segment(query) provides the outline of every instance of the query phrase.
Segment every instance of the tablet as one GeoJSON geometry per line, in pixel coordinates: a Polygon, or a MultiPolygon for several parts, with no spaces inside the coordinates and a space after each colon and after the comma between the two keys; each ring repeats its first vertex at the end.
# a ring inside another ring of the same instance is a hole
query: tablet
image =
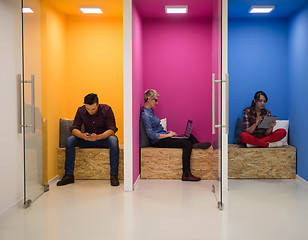
{"type": "Polygon", "coordinates": [[[276,121],[278,117],[276,116],[270,116],[266,115],[262,121],[258,126],[258,128],[266,128],[264,129],[270,128],[269,123],[273,121],[276,121]]]}

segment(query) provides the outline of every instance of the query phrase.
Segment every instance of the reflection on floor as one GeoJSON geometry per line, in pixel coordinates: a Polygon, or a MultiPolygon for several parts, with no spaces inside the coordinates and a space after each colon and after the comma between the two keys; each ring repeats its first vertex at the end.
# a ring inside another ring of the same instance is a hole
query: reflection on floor
{"type": "Polygon", "coordinates": [[[50,190],[33,203],[31,207],[26,210],[22,208],[11,210],[0,218],[0,240],[63,240],[95,239],[140,240],[162,240],[166,239],[189,240],[205,239],[214,240],[218,239],[239,240],[273,240],[308,239],[308,230],[306,222],[308,217],[308,187],[298,180],[230,180],[230,191],[225,194],[224,211],[218,211],[215,198],[211,190],[212,181],[203,181],[194,183],[177,180],[140,180],[134,192],[123,192],[123,181],[121,186],[116,188],[110,187],[109,181],[78,181],[74,184],[63,187],[51,186],[50,190]]]}

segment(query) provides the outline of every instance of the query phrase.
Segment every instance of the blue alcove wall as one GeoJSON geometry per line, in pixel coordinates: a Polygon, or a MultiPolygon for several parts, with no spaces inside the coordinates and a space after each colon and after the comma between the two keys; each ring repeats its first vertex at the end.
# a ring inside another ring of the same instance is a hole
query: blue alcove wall
{"type": "Polygon", "coordinates": [[[308,143],[307,139],[308,133],[308,43],[308,3],[304,8],[291,18],[289,24],[289,73],[288,90],[289,110],[288,114],[290,121],[290,134],[289,143],[297,148],[297,174],[301,177],[308,181],[308,143]]]}
{"type": "Polygon", "coordinates": [[[308,30],[307,26],[308,22],[308,3],[290,17],[286,18],[268,18],[264,17],[242,18],[229,18],[229,49],[228,56],[230,80],[230,97],[229,101],[230,115],[230,124],[229,143],[233,143],[237,117],[240,117],[244,108],[250,105],[253,98],[254,93],[259,90],[263,90],[267,93],[269,100],[266,107],[271,110],[272,114],[279,116],[279,119],[290,119],[289,138],[289,143],[297,148],[297,174],[301,177],[308,181],[308,142],[306,138],[308,134],[308,30]]]}
{"type": "Polygon", "coordinates": [[[287,97],[288,63],[288,21],[285,19],[258,19],[229,19],[229,55],[230,93],[229,105],[230,113],[230,126],[229,143],[233,143],[236,121],[237,118],[242,116],[242,112],[244,108],[250,106],[255,92],[262,89],[267,95],[269,99],[266,107],[271,111],[273,115],[279,116],[279,119],[288,119],[288,101],[287,97]]]}

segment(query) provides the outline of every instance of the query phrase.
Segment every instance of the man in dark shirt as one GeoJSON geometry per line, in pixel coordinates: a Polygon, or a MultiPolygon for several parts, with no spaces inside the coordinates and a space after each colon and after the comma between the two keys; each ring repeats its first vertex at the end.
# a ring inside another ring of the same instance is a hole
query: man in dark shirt
{"type": "Polygon", "coordinates": [[[86,148],[110,148],[110,180],[112,186],[119,186],[118,176],[119,154],[118,138],[115,135],[118,129],[117,129],[113,112],[110,106],[103,104],[99,104],[98,98],[96,94],[91,93],[84,97],[84,105],[78,108],[73,124],[71,128],[72,132],[72,136],[69,137],[67,141],[65,168],[65,174],[61,181],[56,184],[60,186],[66,185],[74,182],[75,152],[75,147],[86,148]],[[85,131],[83,134],[81,131],[82,124],[84,124],[85,131]]]}

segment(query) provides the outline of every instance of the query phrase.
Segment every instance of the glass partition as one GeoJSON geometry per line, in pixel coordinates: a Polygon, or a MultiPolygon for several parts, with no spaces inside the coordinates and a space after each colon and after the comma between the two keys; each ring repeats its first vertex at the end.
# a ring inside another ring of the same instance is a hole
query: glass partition
{"type": "Polygon", "coordinates": [[[23,125],[24,151],[24,206],[27,207],[44,192],[44,189],[42,179],[42,128],[41,105],[41,41],[40,18],[40,0],[23,0],[22,3],[23,8],[22,19],[23,23],[22,27],[23,35],[23,72],[21,80],[22,90],[23,125]]]}
{"type": "Polygon", "coordinates": [[[212,39],[212,131],[213,153],[213,167],[214,177],[212,186],[212,190],[215,195],[218,204],[218,208],[222,210],[223,206],[222,201],[222,73],[221,75],[222,67],[222,42],[221,38],[222,34],[222,9],[221,0],[215,0],[213,5],[212,34],[213,34],[212,39]]]}

